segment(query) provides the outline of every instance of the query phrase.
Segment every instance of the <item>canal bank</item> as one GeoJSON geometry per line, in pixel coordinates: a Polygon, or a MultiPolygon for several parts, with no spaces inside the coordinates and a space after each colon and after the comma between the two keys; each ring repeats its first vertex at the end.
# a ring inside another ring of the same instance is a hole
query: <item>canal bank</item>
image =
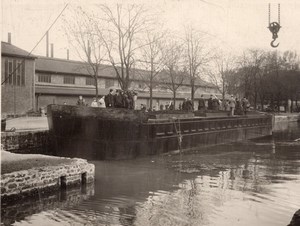
{"type": "Polygon", "coordinates": [[[32,154],[22,155],[24,154],[16,154],[5,151],[1,151],[1,199],[2,203],[8,200],[20,199],[42,191],[47,191],[63,189],[74,186],[84,186],[93,182],[94,180],[95,169],[94,165],[89,163],[83,159],[74,159],[32,154]]]}

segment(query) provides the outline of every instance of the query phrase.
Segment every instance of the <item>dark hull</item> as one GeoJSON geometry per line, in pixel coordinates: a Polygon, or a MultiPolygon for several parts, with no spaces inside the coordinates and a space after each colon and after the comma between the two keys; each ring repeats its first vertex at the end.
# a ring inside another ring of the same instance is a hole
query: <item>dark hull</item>
{"type": "Polygon", "coordinates": [[[54,148],[54,153],[59,156],[77,157],[100,160],[105,159],[124,159],[135,158],[140,156],[161,154],[167,152],[179,150],[179,145],[178,132],[181,131],[182,137],[181,150],[185,150],[198,149],[204,146],[238,141],[271,135],[272,129],[272,120],[271,116],[265,115],[256,115],[245,117],[194,118],[184,118],[179,120],[148,120],[149,116],[139,111],[135,111],[123,109],[106,109],[72,106],[49,105],[47,111],[50,133],[54,148]]]}

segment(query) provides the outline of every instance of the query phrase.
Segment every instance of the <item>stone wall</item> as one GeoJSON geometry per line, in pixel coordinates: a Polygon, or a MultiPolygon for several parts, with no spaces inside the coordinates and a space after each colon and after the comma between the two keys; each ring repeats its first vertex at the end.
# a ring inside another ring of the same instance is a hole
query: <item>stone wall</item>
{"type": "Polygon", "coordinates": [[[49,187],[57,188],[70,186],[82,183],[89,183],[94,181],[95,170],[95,166],[86,162],[88,161],[81,159],[75,159],[72,163],[63,165],[42,167],[19,171],[5,174],[1,175],[1,199],[5,196],[17,195],[29,193],[35,189],[41,189],[49,187]]]}
{"type": "Polygon", "coordinates": [[[8,151],[15,153],[25,153],[23,154],[29,153],[34,154],[32,153],[47,154],[51,154],[51,147],[49,137],[48,130],[43,130],[41,131],[35,131],[13,132],[2,132],[1,135],[1,142],[3,150],[8,151]]]}

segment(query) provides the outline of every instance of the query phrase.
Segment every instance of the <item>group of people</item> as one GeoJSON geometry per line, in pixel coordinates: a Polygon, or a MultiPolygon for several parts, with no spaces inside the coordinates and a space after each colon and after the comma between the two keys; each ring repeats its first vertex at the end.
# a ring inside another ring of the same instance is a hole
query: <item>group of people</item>
{"type": "Polygon", "coordinates": [[[231,116],[236,115],[240,115],[244,114],[246,115],[250,107],[250,104],[247,98],[245,97],[241,100],[238,98],[234,98],[233,94],[229,100],[224,100],[223,102],[216,97],[215,95],[211,95],[209,99],[207,100],[207,104],[202,94],[200,98],[198,101],[198,110],[220,110],[229,111],[231,116]]]}
{"type": "Polygon", "coordinates": [[[231,116],[236,115],[246,115],[249,110],[250,106],[250,104],[247,98],[245,97],[241,100],[238,98],[234,98],[233,94],[230,99],[225,102],[225,105],[226,111],[229,107],[230,114],[231,116]]]}
{"type": "MultiPolygon", "coordinates": [[[[97,100],[96,96],[95,98],[94,96],[93,100],[90,105],[91,107],[95,107],[106,108],[105,102],[104,100],[104,96],[102,97],[101,98],[97,100]]],[[[80,95],[77,101],[77,105],[84,106],[88,106],[88,103],[86,103],[85,99],[81,96],[80,95]]]]}
{"type": "MultiPolygon", "coordinates": [[[[247,98],[245,97],[241,100],[238,98],[234,98],[233,94],[230,99],[222,101],[218,99],[215,95],[211,95],[207,102],[202,94],[198,102],[198,110],[210,110],[214,111],[221,110],[228,111],[231,116],[236,115],[246,115],[250,108],[250,104],[247,98]]],[[[137,93],[133,91],[116,90],[114,94],[114,89],[110,89],[107,95],[103,96],[99,99],[94,98],[90,105],[91,107],[110,108],[117,108],[136,109],[136,105],[137,93]]],[[[192,102],[190,98],[185,98],[183,102],[179,104],[179,110],[191,112],[195,109],[192,102]]],[[[158,108],[158,104],[149,111],[164,110],[175,110],[175,106],[171,100],[164,105],[162,103],[158,108]]],[[[82,96],[80,95],[76,105],[88,106],[82,96]]],[[[145,105],[141,104],[140,110],[148,111],[145,105]]]]}
{"type": "MultiPolygon", "coordinates": [[[[207,110],[220,110],[221,102],[215,95],[211,95],[207,102],[207,110]]],[[[205,100],[202,94],[200,98],[198,101],[198,110],[205,110],[206,108],[205,100]]]]}
{"type": "Polygon", "coordinates": [[[183,102],[179,104],[179,110],[181,110],[191,112],[194,110],[192,101],[190,100],[192,99],[186,98],[185,98],[183,102]]]}
{"type": "MultiPolygon", "coordinates": [[[[135,109],[135,104],[137,97],[137,93],[133,91],[130,91],[116,90],[115,95],[113,89],[110,89],[108,94],[104,96],[102,96],[98,101],[97,98],[93,98],[93,102],[92,100],[90,107],[110,108],[120,108],[135,109]]],[[[79,98],[77,102],[77,105],[85,106],[89,106],[88,105],[85,101],[82,96],[79,96],[79,98]]]]}

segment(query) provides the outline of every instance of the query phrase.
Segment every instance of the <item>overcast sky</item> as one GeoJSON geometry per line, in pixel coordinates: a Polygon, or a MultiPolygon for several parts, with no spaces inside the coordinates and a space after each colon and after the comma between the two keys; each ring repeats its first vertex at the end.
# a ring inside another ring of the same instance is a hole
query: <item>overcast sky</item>
{"type": "MultiPolygon", "coordinates": [[[[300,26],[299,22],[300,14],[300,1],[294,0],[287,0],[280,2],[271,0],[172,0],[157,0],[147,1],[137,0],[133,2],[146,4],[146,6],[161,11],[160,20],[164,22],[166,26],[180,34],[183,30],[183,25],[192,23],[195,28],[209,34],[211,42],[221,48],[235,53],[240,52],[247,48],[262,48],[268,50],[272,50],[270,43],[272,35],[267,28],[268,24],[268,3],[271,2],[271,21],[277,21],[277,4],[281,3],[281,24],[282,28],[278,34],[280,44],[278,48],[279,51],[290,50],[295,50],[300,54],[300,26]]],[[[2,15],[2,41],[7,41],[7,33],[11,31],[13,44],[28,51],[32,49],[67,3],[70,3],[64,13],[66,15],[70,12],[69,8],[81,4],[94,9],[93,3],[104,3],[104,0],[85,1],[77,0],[72,1],[60,0],[17,0],[2,0],[2,7],[1,11],[2,15]]],[[[71,48],[68,44],[67,39],[62,28],[62,20],[58,20],[50,32],[50,43],[54,43],[55,49],[55,57],[66,58],[66,49],[71,48]]],[[[33,53],[39,55],[45,55],[46,49],[44,39],[33,53]]],[[[77,59],[75,52],[70,51],[70,55],[71,59],[77,59]]],[[[128,1],[113,0],[114,2],[131,3],[134,1],[128,1]]]]}

